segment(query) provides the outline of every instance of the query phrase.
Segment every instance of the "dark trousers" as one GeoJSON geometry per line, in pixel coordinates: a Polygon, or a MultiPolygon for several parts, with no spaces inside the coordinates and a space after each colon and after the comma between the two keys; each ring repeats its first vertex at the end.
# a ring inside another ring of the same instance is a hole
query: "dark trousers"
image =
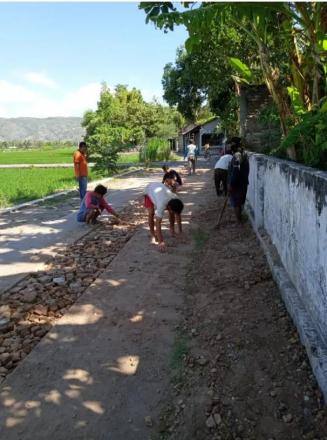
{"type": "Polygon", "coordinates": [[[219,196],[222,194],[221,189],[221,182],[223,186],[223,192],[226,197],[227,193],[227,184],[228,170],[221,169],[217,168],[218,169],[215,169],[214,177],[217,196],[219,196]]]}

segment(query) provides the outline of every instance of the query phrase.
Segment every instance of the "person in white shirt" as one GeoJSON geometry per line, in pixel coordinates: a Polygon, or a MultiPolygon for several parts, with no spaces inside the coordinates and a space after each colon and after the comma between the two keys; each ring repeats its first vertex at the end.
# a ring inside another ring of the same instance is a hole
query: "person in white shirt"
{"type": "Polygon", "coordinates": [[[217,195],[218,196],[222,195],[221,187],[221,183],[223,187],[223,192],[226,197],[227,195],[227,187],[228,169],[233,157],[230,150],[229,150],[225,152],[227,153],[223,155],[222,155],[216,163],[215,166],[214,178],[217,195]]]}
{"type": "Polygon", "coordinates": [[[177,222],[178,232],[180,235],[182,232],[181,213],[184,207],[183,203],[165,184],[159,183],[150,183],[145,187],[144,194],[145,194],[144,201],[144,206],[148,211],[148,222],[151,236],[159,245],[159,250],[163,252],[167,249],[163,237],[161,227],[162,219],[164,215],[164,211],[168,209],[170,228],[170,232],[172,236],[175,236],[175,222],[177,222]]]}
{"type": "Polygon", "coordinates": [[[191,140],[189,145],[186,148],[189,171],[189,173],[190,175],[193,170],[193,174],[195,174],[196,156],[196,150],[197,148],[193,140],[191,140]]]}

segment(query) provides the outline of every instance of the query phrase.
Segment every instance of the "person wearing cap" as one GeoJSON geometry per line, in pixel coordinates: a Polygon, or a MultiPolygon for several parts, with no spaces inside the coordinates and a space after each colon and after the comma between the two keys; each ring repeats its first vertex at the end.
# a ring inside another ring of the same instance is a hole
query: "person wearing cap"
{"type": "Polygon", "coordinates": [[[88,191],[82,201],[77,217],[77,222],[84,222],[88,224],[95,224],[98,216],[105,210],[114,216],[119,220],[119,216],[109,203],[108,204],[104,197],[107,192],[107,188],[102,185],[97,185],[93,191],[88,191]]]}
{"type": "Polygon", "coordinates": [[[87,150],[87,146],[85,142],[80,142],[78,150],[74,153],[73,157],[74,165],[75,176],[79,186],[79,190],[80,200],[83,200],[87,190],[88,176],[87,150]]]}

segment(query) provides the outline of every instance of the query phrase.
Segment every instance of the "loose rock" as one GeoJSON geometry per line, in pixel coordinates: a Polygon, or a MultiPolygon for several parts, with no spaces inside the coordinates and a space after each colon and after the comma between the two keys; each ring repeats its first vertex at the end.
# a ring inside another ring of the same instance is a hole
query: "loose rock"
{"type": "Polygon", "coordinates": [[[145,416],[144,421],[145,421],[145,425],[148,427],[152,427],[153,426],[153,422],[151,416],[145,416]]]}

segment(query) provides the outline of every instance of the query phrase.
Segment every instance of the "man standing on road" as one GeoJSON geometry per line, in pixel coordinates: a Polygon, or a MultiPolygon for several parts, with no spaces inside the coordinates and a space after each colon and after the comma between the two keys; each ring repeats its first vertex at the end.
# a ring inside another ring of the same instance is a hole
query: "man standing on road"
{"type": "Polygon", "coordinates": [[[83,200],[87,190],[88,165],[87,162],[87,146],[85,142],[80,142],[78,150],[75,152],[73,157],[74,163],[75,176],[78,182],[79,186],[79,192],[81,202],[83,200]]]}
{"type": "Polygon", "coordinates": [[[193,174],[195,174],[196,156],[196,150],[197,148],[193,140],[191,140],[189,145],[186,148],[187,156],[189,171],[189,176],[193,170],[193,174]]]}
{"type": "Polygon", "coordinates": [[[178,228],[178,233],[181,234],[182,232],[181,213],[184,207],[183,203],[165,184],[159,183],[150,183],[145,187],[144,194],[144,206],[148,211],[148,222],[151,236],[159,245],[159,249],[162,253],[167,249],[163,237],[161,227],[162,219],[164,215],[164,211],[167,210],[169,215],[170,232],[173,237],[175,236],[175,222],[177,222],[178,228]]]}
{"type": "MultiPolygon", "coordinates": [[[[229,195],[232,207],[234,208],[235,214],[238,222],[241,223],[245,220],[242,215],[242,211],[246,200],[247,189],[249,182],[248,178],[249,176],[249,162],[248,157],[241,146],[239,146],[237,151],[233,154],[233,158],[230,164],[229,169],[228,175],[229,187],[229,195]]],[[[236,146],[235,145],[231,147],[233,152],[237,146],[236,146]]]]}

